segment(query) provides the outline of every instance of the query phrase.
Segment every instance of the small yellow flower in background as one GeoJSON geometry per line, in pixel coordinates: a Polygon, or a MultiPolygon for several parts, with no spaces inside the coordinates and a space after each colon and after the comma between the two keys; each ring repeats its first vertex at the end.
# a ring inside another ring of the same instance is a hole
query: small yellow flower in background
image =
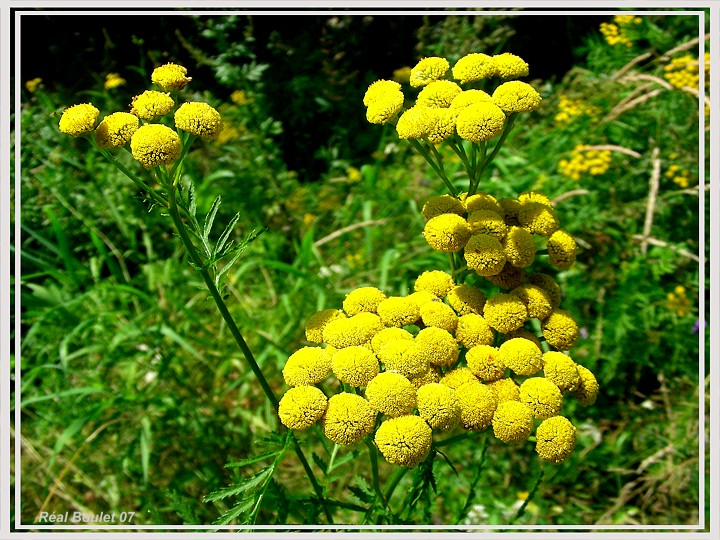
{"type": "Polygon", "coordinates": [[[526,228],[515,226],[511,226],[507,234],[502,241],[502,245],[507,261],[516,267],[523,268],[530,266],[533,262],[537,251],[536,245],[531,233],[526,228]]]}
{"type": "Polygon", "coordinates": [[[476,380],[473,382],[468,382],[460,385],[455,391],[461,411],[461,425],[466,429],[472,431],[479,431],[485,429],[491,424],[493,416],[497,407],[497,400],[491,389],[487,386],[476,380]]]}
{"type": "Polygon", "coordinates": [[[691,55],[682,55],[684,56],[673,58],[664,68],[664,77],[672,85],[680,89],[687,87],[698,90],[699,86],[699,61],[691,55]]]}
{"type": "Polygon", "coordinates": [[[567,311],[556,309],[552,314],[542,321],[541,326],[542,333],[549,345],[561,351],[567,351],[574,347],[579,337],[579,329],[577,324],[567,311]]]}
{"type": "Polygon", "coordinates": [[[292,354],[288,359],[282,371],[283,377],[288,386],[296,387],[317,384],[325,379],[330,371],[333,352],[319,347],[303,347],[292,354]]]}
{"type": "Polygon", "coordinates": [[[377,312],[383,324],[391,326],[400,327],[416,323],[420,317],[420,311],[419,307],[413,300],[406,297],[393,296],[387,298],[379,303],[377,307],[377,312]]]}
{"type": "Polygon", "coordinates": [[[320,389],[312,386],[300,386],[289,389],[281,399],[278,408],[278,415],[283,425],[290,429],[301,430],[307,429],[318,421],[325,413],[328,402],[327,398],[320,389]]]}
{"type": "Polygon", "coordinates": [[[523,77],[529,75],[529,65],[520,57],[510,53],[503,53],[492,57],[492,62],[495,67],[496,73],[501,79],[509,79],[523,77]]]}
{"type": "Polygon", "coordinates": [[[498,348],[485,344],[470,347],[466,354],[466,362],[473,375],[479,379],[486,382],[493,382],[503,378],[506,367],[502,362],[498,353],[498,348]]]}
{"type": "Polygon", "coordinates": [[[532,412],[528,406],[520,402],[509,400],[499,404],[493,416],[492,421],[493,432],[496,438],[507,444],[519,444],[527,441],[531,432],[533,425],[533,417],[532,412]]]}
{"type": "Polygon", "coordinates": [[[181,149],[181,144],[180,139],[177,133],[169,127],[158,124],[148,124],[138,128],[133,135],[130,142],[131,151],[136,160],[140,162],[145,168],[151,168],[163,164],[168,165],[175,161],[180,157],[181,149]]]}
{"type": "Polygon", "coordinates": [[[361,171],[355,167],[349,167],[345,172],[348,183],[354,184],[362,180],[363,175],[361,171]]]}
{"type": "Polygon", "coordinates": [[[128,82],[117,73],[108,73],[103,87],[107,90],[119,87],[124,85],[128,82]]]}
{"type": "Polygon", "coordinates": [[[692,306],[690,299],[687,297],[686,290],[683,286],[679,285],[675,287],[674,291],[667,294],[667,306],[671,311],[675,312],[678,316],[683,317],[689,314],[692,306]]]}
{"type": "Polygon", "coordinates": [[[456,119],[456,124],[457,134],[463,139],[472,142],[480,142],[487,141],[495,137],[502,131],[505,121],[505,115],[501,109],[497,104],[488,102],[478,102],[462,109],[459,113],[456,119]]]}
{"type": "Polygon", "coordinates": [[[443,77],[450,67],[448,62],[445,58],[437,57],[428,57],[422,59],[411,69],[409,81],[411,86],[415,87],[424,86],[443,77]]]}
{"type": "Polygon", "coordinates": [[[492,57],[482,53],[471,53],[459,59],[456,63],[452,70],[453,78],[460,81],[463,84],[474,81],[485,79],[497,75],[497,67],[492,57]]]}
{"type": "Polygon", "coordinates": [[[576,365],[572,358],[562,353],[555,351],[548,351],[543,354],[544,374],[546,379],[553,383],[559,388],[561,392],[572,392],[576,390],[580,384],[580,376],[576,365]]]}
{"type": "Polygon", "coordinates": [[[534,417],[543,420],[555,416],[560,412],[562,404],[562,395],[559,388],[554,384],[545,378],[541,377],[532,377],[524,381],[520,386],[520,401],[528,406],[531,410],[534,417]]]}
{"type": "Polygon", "coordinates": [[[518,375],[527,376],[535,374],[543,368],[543,354],[540,348],[532,341],[521,337],[516,337],[505,341],[500,346],[498,350],[498,357],[497,361],[511,370],[518,375]]]}
{"type": "Polygon", "coordinates": [[[576,429],[568,419],[562,416],[557,416],[544,420],[538,427],[536,431],[536,450],[538,454],[542,459],[555,463],[561,463],[569,457],[574,449],[576,441],[576,429]]]}
{"type": "Polygon", "coordinates": [[[95,124],[99,115],[99,110],[90,103],[73,105],[65,110],[62,115],[59,122],[59,128],[61,132],[76,137],[91,132],[95,129],[95,124]]]}
{"type": "Polygon", "coordinates": [[[428,83],[419,93],[416,102],[416,106],[435,108],[449,108],[455,97],[463,91],[456,83],[446,80],[438,80],[428,83]]]}
{"type": "Polygon", "coordinates": [[[241,131],[236,127],[226,122],[223,122],[223,126],[221,130],[216,139],[216,142],[219,146],[231,141],[238,139],[241,135],[241,131]]]}
{"type": "Polygon", "coordinates": [[[170,112],[175,104],[169,94],[152,90],[148,90],[137,96],[133,97],[131,105],[131,113],[144,120],[151,121],[170,112]]]}
{"type": "Polygon", "coordinates": [[[111,148],[123,146],[130,140],[132,136],[139,127],[139,121],[138,117],[129,113],[121,112],[116,112],[104,118],[97,127],[95,131],[95,137],[96,141],[101,148],[111,148]]]}
{"type": "Polygon", "coordinates": [[[412,68],[409,66],[404,66],[393,71],[393,75],[392,77],[393,81],[403,84],[410,82],[411,70],[412,68]]]}
{"type": "Polygon", "coordinates": [[[622,31],[621,27],[616,24],[604,22],[600,24],[600,31],[609,45],[614,46],[618,44],[624,45],[629,48],[633,46],[632,40],[622,31]]]}
{"type": "Polygon", "coordinates": [[[399,373],[389,372],[383,372],[374,377],[367,385],[365,392],[365,396],[373,409],[389,416],[394,417],[410,414],[417,404],[417,393],[416,389],[408,379],[399,373]]]}
{"type": "Polygon", "coordinates": [[[633,24],[639,24],[643,21],[641,18],[633,15],[614,15],[614,22],[621,26],[629,26],[633,24]]]}
{"type": "Polygon", "coordinates": [[[172,63],[169,63],[162,66],[155,68],[151,76],[152,83],[159,85],[163,90],[169,91],[174,90],[181,90],[193,79],[186,76],[187,74],[187,69],[183,66],[172,63]]]}
{"type": "Polygon", "coordinates": [[[379,427],[375,435],[375,443],[385,459],[389,463],[410,468],[415,467],[428,456],[432,442],[432,430],[424,420],[418,416],[408,415],[386,420],[379,427]]]}
{"type": "Polygon", "coordinates": [[[582,175],[587,174],[594,176],[602,175],[608,170],[611,163],[611,151],[593,149],[588,145],[577,145],[572,151],[570,159],[563,159],[558,162],[558,168],[563,175],[578,181],[582,175]]]}
{"type": "Polygon", "coordinates": [[[683,170],[678,164],[672,163],[674,164],[670,164],[668,168],[664,174],[664,176],[670,179],[680,187],[684,189],[688,188],[690,184],[689,175],[688,171],[683,170]]]}
{"type": "Polygon", "coordinates": [[[510,294],[514,295],[520,299],[526,307],[528,312],[528,318],[544,319],[552,313],[553,307],[549,294],[538,286],[526,283],[511,290],[510,294]]]}
{"type": "Polygon", "coordinates": [[[499,332],[504,333],[521,328],[527,319],[527,308],[520,299],[513,295],[502,293],[497,293],[488,299],[484,307],[483,317],[492,328],[499,332]]]}
{"type": "Polygon", "coordinates": [[[434,249],[441,252],[458,252],[464,248],[468,242],[472,233],[467,221],[462,217],[455,214],[442,214],[427,221],[423,231],[423,235],[430,246],[434,249]]]}
{"type": "Polygon", "coordinates": [[[601,114],[602,110],[598,107],[593,105],[589,105],[580,100],[575,100],[563,95],[559,97],[558,112],[554,118],[555,122],[561,125],[568,125],[575,119],[581,116],[588,116],[592,119],[596,119],[601,114]]]}
{"type": "Polygon", "coordinates": [[[239,106],[244,106],[250,103],[250,99],[247,94],[244,90],[236,90],[231,93],[230,98],[232,102],[239,106]]]}
{"type": "Polygon", "coordinates": [[[323,420],[323,430],[326,437],[333,442],[342,445],[351,445],[373,432],[376,414],[367,400],[358,395],[342,392],[331,397],[328,401],[327,408],[323,420]]]}
{"type": "Polygon", "coordinates": [[[426,291],[431,293],[438,298],[444,298],[455,286],[452,276],[446,272],[435,270],[423,272],[416,280],[414,284],[414,291],[419,292],[426,291]]]}
{"type": "Polygon", "coordinates": [[[200,137],[205,141],[211,140],[217,137],[222,128],[222,120],[218,111],[208,104],[203,102],[188,102],[181,105],[174,114],[175,126],[179,129],[200,137]]]}
{"type": "Polygon", "coordinates": [[[526,83],[519,81],[509,81],[498,86],[495,90],[492,95],[493,102],[503,111],[507,113],[522,112],[527,112],[532,111],[538,108],[542,99],[539,93],[533,87],[526,83]]]}
{"type": "Polygon", "coordinates": [[[456,428],[460,421],[460,410],[454,390],[446,385],[434,382],[425,384],[419,387],[417,391],[417,403],[418,413],[427,423],[433,429],[450,430],[456,428]]]}
{"type": "Polygon", "coordinates": [[[35,92],[42,82],[42,78],[37,77],[39,78],[29,79],[25,84],[25,88],[31,93],[35,92]]]}
{"type": "Polygon", "coordinates": [[[589,406],[595,403],[599,390],[599,386],[596,378],[590,370],[579,364],[576,365],[579,377],[579,383],[577,388],[573,392],[573,394],[579,403],[584,406],[589,406]]]}
{"type": "Polygon", "coordinates": [[[323,328],[331,321],[337,319],[345,319],[346,315],[341,311],[334,309],[326,309],[315,313],[307,321],[305,330],[306,338],[309,342],[316,343],[323,343],[323,328]]]}
{"type": "Polygon", "coordinates": [[[428,220],[439,215],[449,213],[456,214],[462,216],[465,212],[465,207],[459,199],[448,194],[442,195],[430,198],[424,205],[421,212],[424,218],[428,220]]]}
{"type": "MultiPolygon", "coordinates": [[[[459,351],[457,343],[448,330],[436,327],[428,327],[421,330],[415,338],[415,343],[421,355],[427,358],[432,366],[452,366],[457,362],[459,355],[459,351]]],[[[445,305],[438,302],[434,302],[431,304],[441,305],[445,305]]]]}
{"type": "Polygon", "coordinates": [[[472,285],[463,283],[452,288],[447,294],[446,299],[449,305],[454,309],[457,314],[461,316],[469,314],[481,314],[487,298],[484,292],[478,288],[472,285]]]}
{"type": "Polygon", "coordinates": [[[458,326],[455,335],[456,341],[468,349],[478,345],[489,345],[493,343],[495,336],[492,328],[482,315],[473,313],[469,313],[459,317],[458,322],[458,326]]]}
{"type": "Polygon", "coordinates": [[[362,312],[377,313],[377,308],[380,303],[388,297],[380,290],[374,287],[361,287],[352,291],[348,294],[343,302],[343,309],[347,315],[352,316],[362,312]]]}

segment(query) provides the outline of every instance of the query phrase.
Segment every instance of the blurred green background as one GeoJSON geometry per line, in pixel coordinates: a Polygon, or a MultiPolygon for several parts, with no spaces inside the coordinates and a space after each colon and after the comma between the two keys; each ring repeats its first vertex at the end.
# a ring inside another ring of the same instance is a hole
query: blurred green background
{"type": "MultiPolygon", "coordinates": [[[[369,83],[379,78],[397,78],[424,56],[444,56],[453,62],[469,52],[513,52],[530,63],[530,81],[544,97],[541,109],[525,116],[509,138],[480,189],[501,198],[536,189],[554,199],[563,228],[573,234],[581,248],[576,266],[557,275],[564,292],[563,304],[583,329],[573,357],[596,373],[602,393],[594,407],[566,411],[579,429],[575,455],[561,466],[547,468],[544,482],[519,525],[697,525],[703,511],[699,483],[710,467],[699,461],[699,446],[710,433],[699,424],[700,407],[709,408],[708,380],[699,380],[700,346],[704,346],[708,374],[707,329],[700,325],[700,298],[709,306],[707,277],[700,283],[700,178],[710,167],[699,163],[699,149],[708,136],[699,130],[702,108],[690,82],[698,71],[698,21],[696,16],[644,14],[638,21],[620,23],[608,15],[486,15],[447,11],[447,15],[191,15],[178,11],[171,15],[60,15],[44,12],[21,18],[21,149],[21,238],[20,348],[10,360],[21,368],[22,431],[13,431],[21,446],[21,522],[33,523],[40,511],[137,512],[134,524],[211,524],[233,501],[204,502],[203,496],[237,480],[242,471],[223,466],[256,453],[256,441],[274,429],[278,422],[173,233],[170,219],[148,206],[134,186],[85,144],[58,133],[59,113],[72,104],[91,101],[104,114],[127,109],[132,97],[148,88],[152,68],[170,61],[186,66],[192,79],[185,98],[207,101],[221,112],[226,126],[218,141],[195,147],[185,174],[196,184],[199,213],[207,212],[217,194],[223,195],[216,228],[241,211],[237,240],[267,227],[229,274],[224,288],[232,311],[277,394],[285,390],[280,371],[289,354],[304,344],[304,323],[316,310],[340,306],[345,294],[358,286],[375,285],[389,294],[406,294],[421,271],[446,268],[447,261],[423,241],[421,205],[444,188],[423,160],[396,137],[393,128],[368,124],[361,99],[369,83]],[[597,147],[596,162],[575,148],[581,144],[597,147]],[[611,23],[626,41],[613,42],[611,23]],[[679,89],[672,73],[688,74],[679,89]]],[[[472,486],[472,466],[481,450],[470,442],[449,450],[460,476],[437,463],[438,493],[422,516],[441,524],[476,490],[468,524],[506,524],[527,495],[539,465],[531,445],[511,449],[493,438],[482,477],[472,486]]],[[[290,492],[301,490],[298,464],[289,458],[275,479],[290,492]]],[[[363,467],[350,461],[333,482],[339,494],[363,467]]],[[[268,507],[259,519],[272,524],[279,517],[268,507]]]]}

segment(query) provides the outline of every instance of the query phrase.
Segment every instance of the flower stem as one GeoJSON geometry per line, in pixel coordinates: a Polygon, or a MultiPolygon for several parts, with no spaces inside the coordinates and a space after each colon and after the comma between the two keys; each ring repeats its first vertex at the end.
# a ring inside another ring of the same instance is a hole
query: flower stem
{"type": "Polygon", "coordinates": [[[535,496],[542,481],[544,475],[545,469],[541,468],[535,482],[528,495],[514,517],[512,519],[509,524],[511,525],[515,523],[519,518],[523,516],[528,505],[535,496]]]}
{"type": "Polygon", "coordinates": [[[441,178],[452,195],[457,197],[457,193],[442,169],[441,170],[442,165],[436,164],[430,154],[417,139],[408,139],[413,146],[431,166],[441,178]]]}
{"type": "Polygon", "coordinates": [[[482,166],[483,169],[487,167],[493,160],[503,145],[512,128],[516,115],[517,114],[510,114],[505,125],[502,133],[498,141],[490,155],[486,157],[483,161],[482,166]]]}

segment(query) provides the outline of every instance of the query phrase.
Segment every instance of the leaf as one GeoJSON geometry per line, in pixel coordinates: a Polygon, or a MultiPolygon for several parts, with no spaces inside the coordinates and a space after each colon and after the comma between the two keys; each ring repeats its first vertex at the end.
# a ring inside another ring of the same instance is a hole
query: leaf
{"type": "Polygon", "coordinates": [[[143,484],[147,485],[149,474],[149,465],[151,449],[152,431],[149,417],[145,416],[141,419],[142,430],[140,437],[141,461],[143,476],[143,484]]]}
{"type": "Polygon", "coordinates": [[[209,212],[206,216],[204,224],[203,233],[203,238],[207,241],[218,210],[221,203],[221,197],[219,194],[214,201],[209,212]]]}
{"type": "Polygon", "coordinates": [[[277,450],[268,452],[242,460],[234,462],[227,463],[223,466],[226,468],[240,468],[275,456],[282,450],[277,450]]]}
{"type": "Polygon", "coordinates": [[[191,216],[195,217],[197,209],[196,193],[195,191],[194,184],[190,183],[188,190],[188,211],[191,216]]]}
{"type": "Polygon", "coordinates": [[[312,452],[312,456],[313,460],[318,466],[322,471],[323,473],[327,475],[327,471],[328,467],[327,463],[315,452],[312,452]]]}
{"type": "Polygon", "coordinates": [[[215,525],[226,525],[237,517],[242,514],[250,511],[253,507],[256,502],[252,499],[242,499],[239,503],[223,514],[217,519],[212,523],[215,525]]]}
{"type": "Polygon", "coordinates": [[[213,249],[213,256],[217,256],[219,253],[221,257],[225,253],[223,250],[235,226],[241,217],[238,211],[233,217],[227,225],[218,240],[213,249]]]}
{"type": "Polygon", "coordinates": [[[275,466],[271,466],[262,470],[249,478],[244,480],[237,484],[234,484],[211,493],[202,498],[204,502],[210,502],[241,494],[251,490],[263,484],[266,479],[271,476],[275,466]]]}
{"type": "Polygon", "coordinates": [[[376,496],[374,492],[363,478],[359,476],[355,476],[354,481],[358,486],[349,485],[348,488],[361,502],[366,503],[372,503],[375,499],[376,496]]]}

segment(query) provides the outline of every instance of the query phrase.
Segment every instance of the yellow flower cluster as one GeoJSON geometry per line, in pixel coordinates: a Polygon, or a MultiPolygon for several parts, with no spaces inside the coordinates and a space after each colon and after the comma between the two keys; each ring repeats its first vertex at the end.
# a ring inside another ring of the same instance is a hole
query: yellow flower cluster
{"type": "Polygon", "coordinates": [[[673,291],[667,294],[667,308],[676,313],[679,317],[683,317],[689,314],[692,306],[690,299],[687,296],[686,289],[682,286],[678,284],[673,291]]]}
{"type": "Polygon", "coordinates": [[[604,174],[609,168],[611,161],[611,150],[601,150],[593,149],[586,145],[578,145],[572,151],[570,160],[563,159],[558,162],[558,168],[563,175],[578,181],[582,175],[587,174],[595,176],[604,174]]]}
{"type": "Polygon", "coordinates": [[[119,87],[124,85],[128,82],[117,73],[108,73],[106,76],[106,80],[103,87],[107,90],[119,87]]]}
{"type": "Polygon", "coordinates": [[[682,169],[681,165],[674,163],[669,165],[664,175],[666,177],[670,179],[680,187],[684,189],[689,187],[690,183],[688,171],[682,169]]]}
{"type": "Polygon", "coordinates": [[[609,45],[614,46],[618,44],[628,47],[632,47],[633,42],[627,33],[627,29],[633,25],[641,24],[642,18],[630,15],[618,15],[614,17],[614,23],[606,23],[604,22],[600,24],[600,31],[609,45]]]}
{"type": "Polygon", "coordinates": [[[400,139],[426,139],[434,144],[439,144],[454,136],[473,142],[487,141],[499,135],[503,130],[508,115],[537,109],[541,101],[539,93],[528,84],[514,79],[528,75],[528,65],[518,56],[508,53],[491,56],[480,53],[472,53],[460,59],[451,70],[450,64],[445,58],[435,57],[422,58],[410,71],[409,79],[410,87],[422,87],[415,102],[401,113],[405,99],[398,76],[395,80],[377,80],[369,86],[362,101],[367,108],[367,121],[378,124],[394,123],[400,139]],[[506,81],[499,84],[491,95],[476,89],[463,89],[461,85],[495,76],[506,81]],[[450,73],[454,81],[446,78],[450,73]]]}
{"type": "MultiPolygon", "coordinates": [[[[171,112],[175,107],[175,101],[168,92],[183,89],[190,80],[185,67],[170,63],[155,69],[152,74],[152,81],[167,92],[147,90],[133,98],[129,112],[116,112],[108,115],[96,126],[99,110],[89,103],[72,106],[64,111],[59,122],[59,131],[74,136],[86,135],[94,131],[95,141],[100,148],[110,149],[124,146],[129,142],[132,156],[146,168],[152,168],[162,165],[170,165],[179,159],[182,153],[182,141],[176,130],[161,123],[141,123],[141,121],[151,122],[171,112]]],[[[207,103],[189,102],[181,105],[174,114],[175,128],[200,137],[206,141],[218,138],[222,130],[222,121],[219,113],[207,103]]],[[[127,82],[116,73],[107,75],[106,88],[116,87],[127,82]]]]}
{"type": "MultiPolygon", "coordinates": [[[[673,58],[668,64],[664,66],[664,77],[671,85],[677,88],[682,89],[686,87],[697,90],[699,86],[699,60],[691,55],[682,55],[684,56],[673,58]]],[[[709,55],[705,63],[706,69],[709,69],[709,55]]]]}
{"type": "Polygon", "coordinates": [[[560,96],[558,106],[558,111],[554,118],[556,123],[562,125],[568,125],[575,119],[581,116],[588,116],[592,119],[598,118],[602,110],[596,106],[588,104],[581,100],[572,99],[566,96],[560,96]]]}

